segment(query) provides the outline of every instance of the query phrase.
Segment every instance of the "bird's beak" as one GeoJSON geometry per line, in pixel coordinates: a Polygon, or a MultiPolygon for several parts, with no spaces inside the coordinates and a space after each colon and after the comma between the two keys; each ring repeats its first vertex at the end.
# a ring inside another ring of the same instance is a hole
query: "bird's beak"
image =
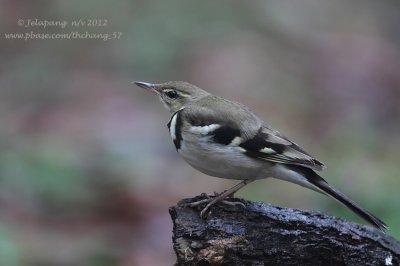
{"type": "Polygon", "coordinates": [[[153,93],[157,94],[157,90],[155,84],[143,82],[135,81],[133,82],[131,82],[138,86],[147,90],[153,93]]]}

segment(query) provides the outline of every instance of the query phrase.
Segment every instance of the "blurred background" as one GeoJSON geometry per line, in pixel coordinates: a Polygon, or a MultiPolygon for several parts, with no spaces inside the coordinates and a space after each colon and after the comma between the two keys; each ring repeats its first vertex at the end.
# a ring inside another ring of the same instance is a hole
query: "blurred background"
{"type": "MultiPolygon", "coordinates": [[[[172,80],[186,80],[213,93],[249,105],[254,112],[329,166],[323,175],[333,185],[385,221],[390,227],[388,234],[400,239],[399,149],[400,145],[400,7],[399,1],[326,1],[308,0],[286,1],[122,1],[114,2],[102,0],[64,1],[3,1],[0,5],[0,227],[0,265],[156,265],[172,265],[175,261],[171,240],[172,226],[167,209],[182,198],[227,189],[236,182],[206,176],[191,168],[177,154],[167,131],[168,113],[154,96],[129,83],[134,80],[157,82],[172,80]],[[105,41],[101,38],[49,39],[7,39],[5,33],[68,33],[73,31],[94,34],[117,33],[117,38],[105,41]],[[28,20],[68,21],[66,27],[55,26],[41,27],[28,24],[28,20]],[[71,22],[80,19],[84,21],[99,19],[102,26],[72,26],[71,22]],[[25,24],[17,25],[20,18],[25,24]]],[[[237,196],[284,206],[318,210],[356,222],[363,222],[336,201],[289,183],[270,179],[251,184],[239,192],[237,196]]]]}

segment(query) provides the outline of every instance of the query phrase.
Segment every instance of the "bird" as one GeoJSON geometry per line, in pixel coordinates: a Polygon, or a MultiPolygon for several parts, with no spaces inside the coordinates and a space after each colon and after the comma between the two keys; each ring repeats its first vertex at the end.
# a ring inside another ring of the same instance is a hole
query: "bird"
{"type": "Polygon", "coordinates": [[[170,113],[171,117],[167,125],[174,145],[177,151],[190,166],[207,175],[226,179],[241,180],[238,184],[223,192],[190,204],[191,207],[207,204],[200,213],[200,217],[205,218],[210,207],[217,202],[227,202],[226,198],[233,197],[234,193],[248,184],[257,180],[270,177],[291,182],[312,190],[332,197],[344,205],[373,226],[385,232],[387,225],[380,219],[357,204],[331,185],[317,173],[326,168],[325,164],[313,157],[302,148],[266,123],[243,104],[214,95],[196,86],[184,81],[171,81],[156,84],[139,81],[133,81],[134,84],[155,94],[170,113]]]}

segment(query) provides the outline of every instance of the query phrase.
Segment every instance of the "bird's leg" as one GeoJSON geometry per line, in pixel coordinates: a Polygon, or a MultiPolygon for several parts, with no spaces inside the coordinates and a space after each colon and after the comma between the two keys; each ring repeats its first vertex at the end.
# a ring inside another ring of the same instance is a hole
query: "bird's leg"
{"type": "MultiPolygon", "coordinates": [[[[232,206],[237,204],[239,203],[234,203],[225,201],[224,200],[226,197],[233,196],[233,194],[242,188],[246,185],[254,181],[255,180],[244,180],[242,181],[236,185],[220,194],[211,199],[210,200],[206,206],[200,213],[200,216],[203,220],[205,217],[205,215],[209,208],[214,204],[222,201],[224,203],[232,206]]],[[[243,204],[240,203],[242,206],[243,204]]]]}
{"type": "Polygon", "coordinates": [[[218,202],[222,202],[231,206],[239,204],[243,206],[243,204],[241,203],[236,203],[225,201],[223,200],[227,197],[232,195],[246,185],[254,181],[255,180],[244,180],[239,183],[231,188],[221,193],[222,194],[215,195],[215,197],[205,199],[194,202],[188,204],[188,206],[193,207],[198,206],[202,204],[207,203],[206,207],[201,211],[200,216],[202,218],[204,218],[207,211],[212,205],[218,202]]]}

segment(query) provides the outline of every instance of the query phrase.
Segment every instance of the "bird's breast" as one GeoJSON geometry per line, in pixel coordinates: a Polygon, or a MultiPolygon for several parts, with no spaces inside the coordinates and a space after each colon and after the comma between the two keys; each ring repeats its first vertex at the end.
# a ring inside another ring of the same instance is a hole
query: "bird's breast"
{"type": "Polygon", "coordinates": [[[189,164],[196,169],[208,175],[222,178],[243,180],[244,179],[258,179],[268,177],[271,163],[265,161],[252,159],[245,154],[245,150],[241,147],[235,144],[236,140],[240,139],[238,130],[228,130],[224,127],[215,123],[211,123],[206,125],[196,126],[185,124],[182,117],[182,109],[173,114],[168,124],[170,135],[177,151],[185,160],[189,164]]]}
{"type": "Polygon", "coordinates": [[[213,143],[210,136],[195,136],[188,134],[184,134],[180,148],[176,150],[185,160],[189,164],[196,169],[208,175],[222,178],[243,180],[244,179],[255,179],[266,178],[266,167],[268,163],[256,160],[253,160],[245,155],[240,147],[236,147],[218,144],[213,143]]]}

